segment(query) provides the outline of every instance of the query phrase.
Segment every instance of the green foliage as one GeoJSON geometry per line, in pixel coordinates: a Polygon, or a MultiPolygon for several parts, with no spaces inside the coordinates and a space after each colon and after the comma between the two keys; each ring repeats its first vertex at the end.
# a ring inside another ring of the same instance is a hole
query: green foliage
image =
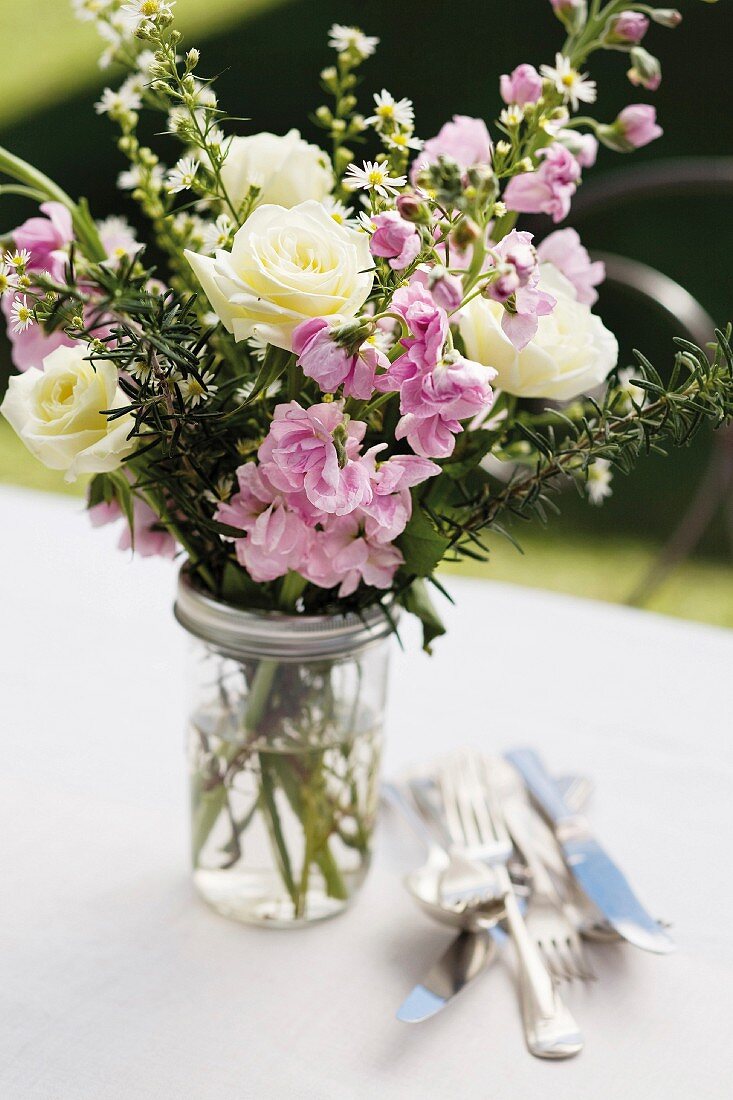
{"type": "Polygon", "coordinates": [[[450,543],[449,539],[438,531],[432,521],[418,504],[413,510],[411,518],[397,543],[405,559],[404,569],[410,576],[421,577],[429,576],[434,570],[443,557],[450,543]]]}

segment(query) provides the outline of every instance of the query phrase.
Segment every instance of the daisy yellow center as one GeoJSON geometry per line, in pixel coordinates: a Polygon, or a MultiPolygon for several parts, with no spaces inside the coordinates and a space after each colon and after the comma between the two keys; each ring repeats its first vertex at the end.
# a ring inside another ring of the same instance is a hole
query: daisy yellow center
{"type": "Polygon", "coordinates": [[[4,274],[0,274],[0,295],[4,293],[9,288],[10,284],[8,277],[4,274]]]}
{"type": "Polygon", "coordinates": [[[17,318],[20,323],[24,323],[28,322],[31,318],[31,312],[28,307],[24,306],[20,306],[17,310],[17,318]]]}
{"type": "Polygon", "coordinates": [[[405,134],[397,133],[392,136],[392,140],[395,145],[405,146],[407,142],[407,137],[405,134]]]}
{"type": "Polygon", "coordinates": [[[344,219],[342,215],[338,212],[332,212],[331,217],[337,224],[342,225],[344,224],[344,219]]]}
{"type": "Polygon", "coordinates": [[[140,6],[140,13],[144,16],[153,16],[158,12],[159,6],[159,0],[145,0],[140,6]]]}
{"type": "Polygon", "coordinates": [[[387,103],[379,106],[376,110],[376,114],[382,118],[389,119],[394,117],[394,105],[387,103]]]}
{"type": "Polygon", "coordinates": [[[371,186],[379,186],[385,181],[385,173],[381,170],[375,168],[369,172],[368,181],[371,186]]]}
{"type": "Polygon", "coordinates": [[[570,71],[570,72],[563,74],[561,80],[564,86],[568,87],[572,87],[576,82],[578,78],[578,74],[574,71],[570,71]]]}

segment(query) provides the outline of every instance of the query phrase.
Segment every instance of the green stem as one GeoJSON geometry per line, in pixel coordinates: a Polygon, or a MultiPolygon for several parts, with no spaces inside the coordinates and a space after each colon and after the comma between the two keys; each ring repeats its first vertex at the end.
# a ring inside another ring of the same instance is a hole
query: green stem
{"type": "Polygon", "coordinates": [[[90,261],[99,263],[106,259],[106,253],[102,245],[97,229],[85,204],[81,203],[77,204],[52,180],[30,164],[0,146],[0,172],[39,193],[45,198],[63,204],[70,212],[76,234],[85,254],[90,261]]]}

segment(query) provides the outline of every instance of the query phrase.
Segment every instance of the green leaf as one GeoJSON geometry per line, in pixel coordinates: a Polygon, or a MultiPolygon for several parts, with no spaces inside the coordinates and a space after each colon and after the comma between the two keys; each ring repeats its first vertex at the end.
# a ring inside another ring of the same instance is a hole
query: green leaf
{"type": "Polygon", "coordinates": [[[503,432],[485,429],[478,429],[473,431],[466,431],[457,437],[455,449],[449,461],[442,463],[442,470],[451,478],[455,480],[462,478],[467,473],[478,465],[503,432]]]}
{"type": "Polygon", "coordinates": [[[423,647],[427,653],[431,653],[431,644],[434,639],[446,633],[446,629],[433,605],[428,592],[426,581],[419,579],[414,581],[401,597],[402,604],[407,612],[415,615],[420,619],[423,629],[423,647]]]}
{"type": "Polygon", "coordinates": [[[274,382],[286,370],[292,357],[292,352],[269,345],[263,363],[257,375],[251,392],[244,403],[244,405],[250,404],[274,382]]]}
{"type": "Polygon", "coordinates": [[[397,543],[405,559],[404,567],[406,571],[419,577],[427,576],[432,572],[443,557],[451,541],[439,532],[418,503],[414,502],[413,514],[397,543]]]}
{"type": "Polygon", "coordinates": [[[261,607],[263,599],[262,586],[255,583],[244,569],[233,561],[227,561],[223,571],[220,595],[223,601],[242,607],[261,607]]]}

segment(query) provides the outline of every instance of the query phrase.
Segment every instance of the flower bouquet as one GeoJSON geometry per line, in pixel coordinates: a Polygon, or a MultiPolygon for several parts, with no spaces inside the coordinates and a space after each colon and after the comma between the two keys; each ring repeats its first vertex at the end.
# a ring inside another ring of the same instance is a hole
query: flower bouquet
{"type": "Polygon", "coordinates": [[[288,924],[338,913],[359,886],[368,867],[386,679],[386,641],[402,609],[422,619],[426,648],[443,629],[429,596],[441,560],[484,556],[487,533],[507,534],[512,519],[545,518],[554,492],[573,482],[597,504],[610,492],[611,471],[628,472],[639,453],[686,442],[705,420],[717,427],[733,415],[733,356],[723,332],[710,354],[681,340],[667,384],[641,354],[636,369],[618,370],[617,342],[592,309],[604,274],[571,228],[554,229],[538,244],[516,222],[526,212],[562,223],[601,143],[624,154],[660,136],[653,105],[630,104],[610,123],[589,116],[597,87],[584,68],[596,49],[625,54],[631,84],[652,92],[661,82],[659,62],[640,44],[651,26],[676,27],[677,11],[635,2],[551,0],[565,43],[540,70],[525,62],[499,80],[502,109],[490,132],[483,120],[456,115],[427,141],[417,137],[412,101],[379,90],[363,114],[356,96],[361,68],[379,42],[356,28],[334,24],[328,35],[335,61],[320,73],[327,101],[313,113],[328,152],[291,132],[246,135],[220,105],[195,48],[185,50],[166,0],[73,0],[79,18],[95,22],[105,42],[103,64],[123,69],[120,85],[106,88],[95,107],[117,127],[119,152],[127,161],[118,184],[137,203],[149,229],[142,241],[119,216],[100,221],[38,170],[0,148],[3,188],[41,206],[5,243],[0,289],[16,366],[1,410],[33,455],[71,480],[89,474],[88,505],[92,523],[121,525],[120,547],[145,555],[184,556],[176,615],[197,641],[190,743],[195,881],[215,907],[240,919],[288,924]],[[155,112],[164,120],[159,153],[143,136],[155,112]],[[183,153],[170,169],[160,157],[178,143],[183,153]]]}

